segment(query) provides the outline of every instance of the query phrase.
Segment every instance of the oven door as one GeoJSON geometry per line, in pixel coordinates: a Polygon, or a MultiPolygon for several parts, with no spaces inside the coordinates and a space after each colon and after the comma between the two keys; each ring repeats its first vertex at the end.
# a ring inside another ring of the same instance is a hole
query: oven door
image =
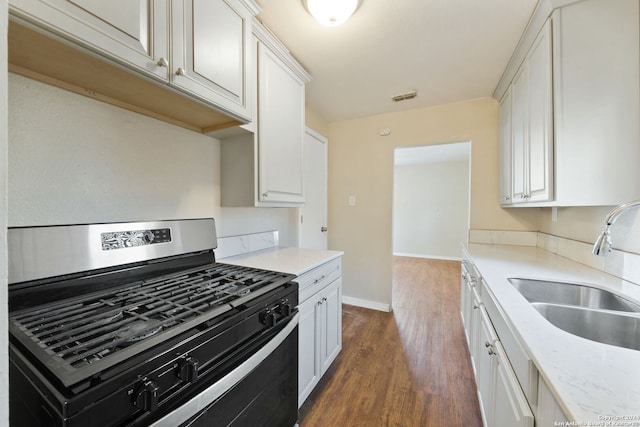
{"type": "Polygon", "coordinates": [[[298,414],[297,400],[298,378],[298,313],[268,342],[249,358],[224,377],[179,407],[152,424],[153,427],[178,426],[238,426],[291,427],[297,424],[298,414]]]}

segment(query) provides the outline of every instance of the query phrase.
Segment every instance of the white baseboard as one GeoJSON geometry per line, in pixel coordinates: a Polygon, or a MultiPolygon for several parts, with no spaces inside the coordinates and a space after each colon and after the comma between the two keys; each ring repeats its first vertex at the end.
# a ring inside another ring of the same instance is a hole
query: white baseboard
{"type": "Polygon", "coordinates": [[[372,309],[385,312],[390,312],[391,308],[389,304],[386,304],[378,302],[356,298],[346,296],[342,295],[342,303],[345,304],[352,305],[365,308],[372,309]]]}
{"type": "Polygon", "coordinates": [[[448,260],[455,261],[461,261],[461,257],[452,257],[438,256],[432,255],[416,254],[410,253],[394,252],[392,256],[407,257],[419,258],[428,259],[448,260]]]}

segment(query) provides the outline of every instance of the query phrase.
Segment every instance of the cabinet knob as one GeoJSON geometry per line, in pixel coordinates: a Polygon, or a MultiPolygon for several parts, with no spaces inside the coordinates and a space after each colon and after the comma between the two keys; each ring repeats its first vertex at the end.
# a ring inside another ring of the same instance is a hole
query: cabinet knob
{"type": "Polygon", "coordinates": [[[511,197],[507,196],[505,196],[502,198],[506,201],[512,200],[511,199],[511,197]]]}
{"type": "Polygon", "coordinates": [[[164,58],[160,58],[156,64],[160,67],[168,67],[169,65],[168,61],[164,58]]]}
{"type": "Polygon", "coordinates": [[[176,71],[176,75],[183,76],[187,75],[186,74],[186,72],[184,68],[183,67],[179,67],[176,71]]]}
{"type": "Polygon", "coordinates": [[[267,198],[268,196],[268,192],[266,192],[262,194],[263,198],[267,198]]]}
{"type": "Polygon", "coordinates": [[[321,232],[327,232],[328,230],[329,229],[325,226],[322,226],[321,228],[321,232]]]}

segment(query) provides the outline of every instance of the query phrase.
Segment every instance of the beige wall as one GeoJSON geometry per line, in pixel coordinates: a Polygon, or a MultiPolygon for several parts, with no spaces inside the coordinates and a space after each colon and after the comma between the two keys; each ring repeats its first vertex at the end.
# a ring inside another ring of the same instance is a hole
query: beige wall
{"type": "Polygon", "coordinates": [[[346,296],[386,304],[391,304],[391,294],[393,151],[395,147],[422,145],[447,142],[471,141],[471,178],[470,225],[472,229],[537,230],[538,209],[514,210],[500,209],[498,201],[498,103],[490,97],[457,103],[333,123],[329,125],[329,248],[345,251],[343,275],[343,291],[346,296]],[[377,135],[380,128],[390,128],[391,134],[385,137],[377,135]],[[356,207],[347,206],[349,195],[356,196],[356,207]]]}
{"type": "Polygon", "coordinates": [[[306,126],[326,137],[328,137],[329,131],[329,122],[321,116],[307,106],[305,112],[305,122],[306,126]]]}

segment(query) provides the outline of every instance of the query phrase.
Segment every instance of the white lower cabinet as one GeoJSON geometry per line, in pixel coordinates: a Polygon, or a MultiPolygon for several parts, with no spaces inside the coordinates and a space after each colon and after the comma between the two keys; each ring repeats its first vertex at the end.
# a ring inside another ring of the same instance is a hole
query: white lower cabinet
{"type": "Polygon", "coordinates": [[[563,425],[570,425],[569,420],[565,415],[543,378],[539,375],[538,382],[538,403],[535,415],[536,423],[536,427],[552,427],[565,424],[563,425]]]}
{"type": "Polygon", "coordinates": [[[496,341],[493,345],[492,362],[494,366],[494,374],[492,420],[491,426],[507,426],[534,427],[534,417],[527,401],[515,375],[500,341],[496,341]]]}
{"type": "MultiPolygon", "coordinates": [[[[488,309],[494,311],[495,307],[482,279],[478,279],[473,286],[462,286],[462,299],[468,306],[466,310],[469,314],[465,325],[477,387],[477,391],[484,427],[491,427],[513,426],[520,427],[534,427],[534,416],[530,406],[536,402],[529,402],[501,341],[503,338],[510,346],[515,337],[502,337],[498,335],[488,309]]],[[[501,319],[496,319],[501,324],[505,322],[501,319]]],[[[464,262],[472,265],[469,261],[464,262]]]]}
{"type": "Polygon", "coordinates": [[[317,268],[299,278],[301,301],[298,308],[300,317],[298,329],[299,337],[299,359],[298,406],[301,406],[342,349],[342,280],[340,274],[341,263],[338,259],[317,268]],[[318,291],[309,296],[309,291],[318,291]]]}

